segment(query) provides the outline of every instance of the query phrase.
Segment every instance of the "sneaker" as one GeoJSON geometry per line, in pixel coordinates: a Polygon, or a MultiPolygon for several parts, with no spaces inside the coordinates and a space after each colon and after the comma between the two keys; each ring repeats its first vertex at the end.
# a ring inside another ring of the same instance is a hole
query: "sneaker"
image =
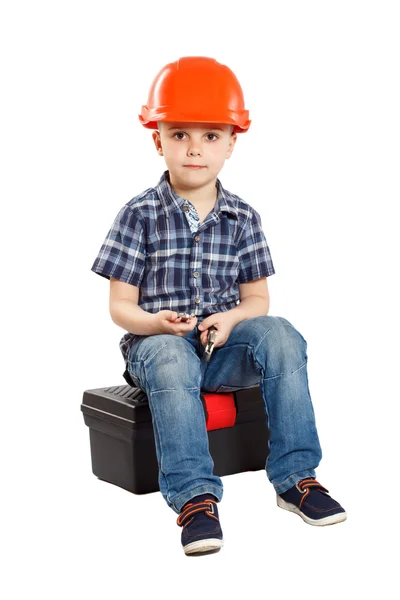
{"type": "Polygon", "coordinates": [[[300,481],[294,486],[285,492],[277,496],[277,503],[279,507],[297,514],[307,523],[311,525],[322,526],[334,524],[343,521],[347,519],[347,514],[337,501],[333,500],[329,495],[328,490],[321,485],[316,479],[310,477],[300,481]]]}
{"type": "Polygon", "coordinates": [[[177,520],[177,524],[183,528],[181,538],[183,548],[186,555],[194,555],[218,552],[223,545],[222,532],[219,521],[217,505],[215,497],[209,494],[204,494],[195,497],[185,504],[177,520]]]}

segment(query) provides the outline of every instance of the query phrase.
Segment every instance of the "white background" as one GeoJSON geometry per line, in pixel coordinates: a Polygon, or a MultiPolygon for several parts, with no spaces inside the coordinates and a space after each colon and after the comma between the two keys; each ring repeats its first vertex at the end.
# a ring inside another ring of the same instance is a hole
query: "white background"
{"type": "Polygon", "coordinates": [[[398,448],[399,260],[398,234],[400,101],[399,78],[399,4],[387,1],[183,2],[3,2],[0,15],[1,109],[2,404],[2,541],[7,558],[2,579],[6,598],[128,598],[142,595],[166,598],[249,597],[395,597],[397,557],[390,542],[398,540],[399,456],[398,448]],[[185,55],[208,55],[231,67],[242,84],[252,123],[219,176],[224,185],[259,210],[277,274],[268,279],[271,296],[270,314],[288,318],[308,341],[309,381],[324,456],[316,477],[348,511],[348,521],[332,527],[310,527],[295,515],[277,508],[274,491],[263,471],[224,477],[224,498],[219,507],[226,545],[219,554],[194,559],[183,556],[176,518],[159,493],[138,496],[98,480],[91,472],[89,434],[79,407],[84,389],[123,384],[123,361],[117,344],[124,333],[108,316],[108,282],[89,270],[119,208],[135,195],[156,184],[166,164],[156,153],[149,133],[136,118],[154,76],[164,64],[185,55]]]}

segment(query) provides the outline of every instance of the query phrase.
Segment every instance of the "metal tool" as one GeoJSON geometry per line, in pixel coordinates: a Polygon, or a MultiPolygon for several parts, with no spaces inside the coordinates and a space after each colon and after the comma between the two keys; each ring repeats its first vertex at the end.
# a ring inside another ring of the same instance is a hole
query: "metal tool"
{"type": "Polygon", "coordinates": [[[208,331],[208,336],[207,343],[205,349],[205,361],[209,361],[211,357],[211,355],[213,351],[216,338],[217,329],[213,326],[210,326],[209,330],[208,331]]]}
{"type": "Polygon", "coordinates": [[[192,313],[190,314],[185,312],[181,312],[179,313],[178,314],[178,318],[181,318],[181,322],[186,322],[190,319],[196,316],[194,315],[196,314],[192,313]]]}

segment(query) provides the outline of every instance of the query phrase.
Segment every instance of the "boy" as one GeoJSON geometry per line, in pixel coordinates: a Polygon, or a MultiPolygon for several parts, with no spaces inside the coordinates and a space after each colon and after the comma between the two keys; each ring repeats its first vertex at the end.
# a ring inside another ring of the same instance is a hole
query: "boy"
{"type": "Polygon", "coordinates": [[[223,387],[233,390],[260,385],[268,419],[270,435],[266,472],[276,491],[278,506],[298,514],[309,524],[323,526],[346,520],[346,512],[315,478],[315,470],[322,457],[308,385],[306,340],[285,318],[268,316],[269,300],[267,278],[275,272],[259,215],[248,203],[223,188],[218,176],[226,160],[231,156],[239,133],[246,132],[250,125],[240,84],[229,68],[208,57],[185,57],[165,66],[152,82],[147,106],[143,106],[139,118],[143,126],[151,130],[157,153],[164,157],[167,167],[158,184],[130,200],[119,212],[92,267],[93,271],[110,280],[110,313],[113,321],[127,332],[121,340],[120,346],[128,371],[134,382],[146,392],[151,410],[159,470],[160,491],[169,506],[179,515],[177,522],[182,528],[181,539],[185,554],[217,552],[224,545],[217,506],[223,495],[222,479],[214,475],[200,391],[216,392],[223,387]],[[209,361],[205,360],[208,332],[213,325],[216,331],[214,350],[209,361]],[[195,315],[186,321],[177,315],[187,311],[195,315]]]}

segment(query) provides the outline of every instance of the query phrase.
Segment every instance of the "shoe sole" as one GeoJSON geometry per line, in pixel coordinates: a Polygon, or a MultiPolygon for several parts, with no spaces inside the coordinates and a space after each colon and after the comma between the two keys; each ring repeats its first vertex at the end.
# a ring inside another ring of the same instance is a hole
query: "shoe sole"
{"type": "Polygon", "coordinates": [[[186,555],[191,554],[199,554],[215,552],[219,551],[223,544],[223,540],[216,538],[210,538],[196,541],[191,543],[184,546],[184,551],[186,555]]]}
{"type": "Polygon", "coordinates": [[[347,518],[346,512],[342,512],[320,519],[312,519],[306,516],[298,507],[293,504],[287,502],[277,495],[277,505],[281,508],[286,510],[297,514],[307,523],[314,526],[326,526],[345,521],[347,518]]]}

